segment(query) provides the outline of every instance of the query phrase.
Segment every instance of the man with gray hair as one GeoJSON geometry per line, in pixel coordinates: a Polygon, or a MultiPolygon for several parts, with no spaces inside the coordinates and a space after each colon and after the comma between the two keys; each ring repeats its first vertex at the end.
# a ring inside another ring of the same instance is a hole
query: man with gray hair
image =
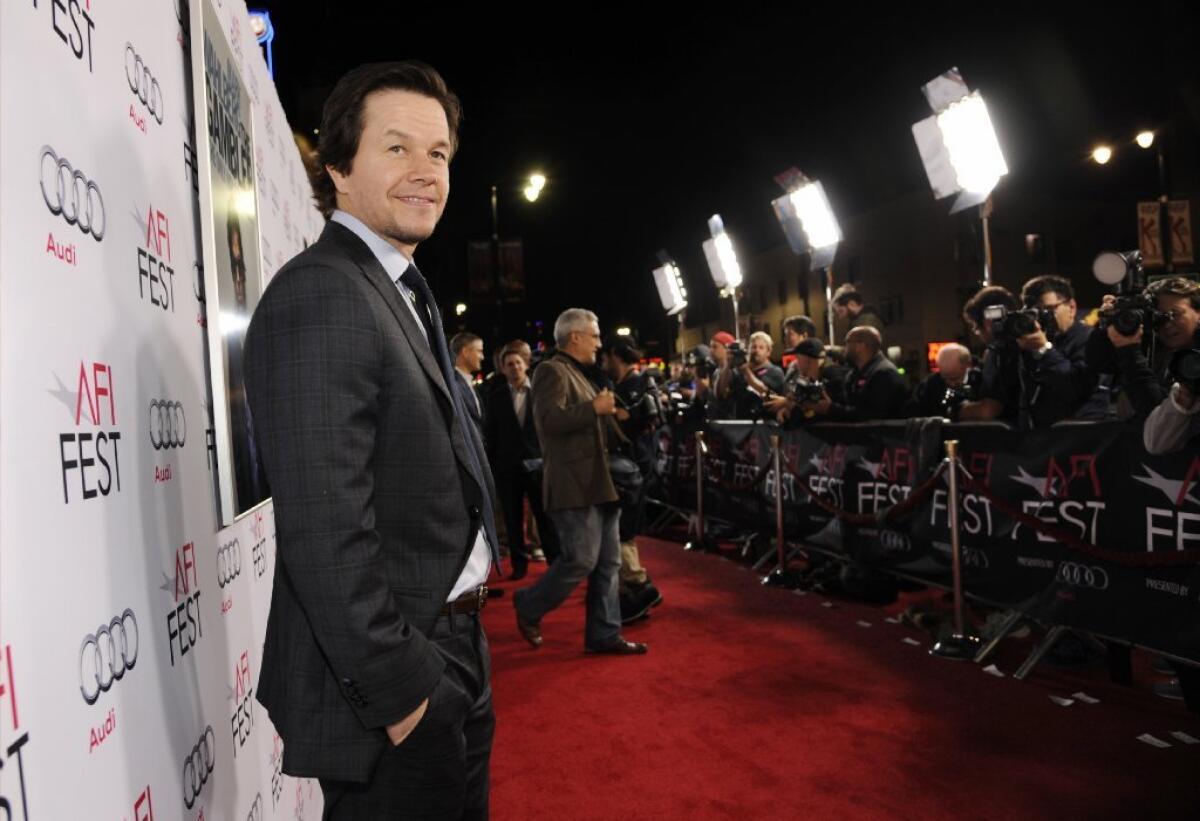
{"type": "Polygon", "coordinates": [[[582,580],[587,579],[587,606],[584,645],[586,652],[624,655],[645,654],[647,645],[625,641],[620,632],[619,580],[620,554],[618,496],[608,468],[609,441],[625,440],[615,419],[617,409],[613,393],[606,389],[598,391],[584,368],[593,366],[602,343],[596,314],[582,309],[568,309],[559,316],[553,329],[558,352],[539,366],[532,393],[534,418],[544,460],[543,505],[558,535],[561,556],[533,586],[516,591],[513,600],[519,632],[534,648],[542,646],[541,619],[564,602],[582,580]]]}
{"type": "Polygon", "coordinates": [[[966,347],[958,343],[948,343],[940,348],[936,357],[936,370],[918,385],[905,408],[905,417],[945,417],[957,422],[958,411],[964,401],[977,399],[980,376],[978,369],[972,367],[973,357],[966,347]]]}

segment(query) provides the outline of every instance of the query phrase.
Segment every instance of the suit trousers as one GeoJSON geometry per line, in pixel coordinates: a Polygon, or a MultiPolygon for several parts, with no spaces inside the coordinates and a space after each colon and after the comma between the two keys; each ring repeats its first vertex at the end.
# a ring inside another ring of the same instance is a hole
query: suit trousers
{"type": "Polygon", "coordinates": [[[360,821],[390,819],[487,819],[489,811],[489,763],[495,724],[490,683],[489,647],[478,615],[441,615],[428,638],[447,663],[445,671],[429,698],[428,709],[412,733],[398,747],[385,739],[387,746],[367,783],[320,780],[325,806],[322,818],[326,821],[360,821]]]}
{"type": "Polygon", "coordinates": [[[543,551],[548,561],[552,562],[558,558],[560,551],[554,528],[544,512],[541,485],[538,477],[518,467],[513,469],[497,470],[494,475],[497,494],[505,525],[513,570],[527,568],[529,559],[528,547],[524,537],[524,499],[528,498],[542,544],[543,551]]]}
{"type": "Polygon", "coordinates": [[[585,646],[599,647],[610,644],[620,638],[620,612],[618,586],[618,576],[621,560],[618,532],[619,509],[614,503],[596,506],[555,510],[549,513],[559,539],[561,556],[533,586],[518,591],[514,596],[514,606],[524,619],[536,623],[547,613],[561,605],[582,580],[587,579],[585,646]]]}

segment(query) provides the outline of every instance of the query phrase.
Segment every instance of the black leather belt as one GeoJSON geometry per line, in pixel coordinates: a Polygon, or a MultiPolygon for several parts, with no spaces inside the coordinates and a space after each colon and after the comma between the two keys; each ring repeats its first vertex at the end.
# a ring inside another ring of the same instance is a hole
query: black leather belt
{"type": "Polygon", "coordinates": [[[444,605],[441,611],[441,615],[467,615],[479,613],[486,605],[488,597],[488,589],[485,585],[481,585],[475,589],[467,592],[453,601],[444,605]]]}

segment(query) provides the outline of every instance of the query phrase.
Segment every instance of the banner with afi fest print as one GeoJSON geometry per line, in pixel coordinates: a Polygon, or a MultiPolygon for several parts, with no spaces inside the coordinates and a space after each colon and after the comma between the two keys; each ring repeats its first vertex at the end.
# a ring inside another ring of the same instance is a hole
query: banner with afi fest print
{"type": "MultiPolygon", "coordinates": [[[[281,744],[254,698],[276,557],[270,502],[222,529],[214,416],[225,400],[214,401],[208,364],[210,320],[220,309],[202,270],[198,167],[191,68],[192,12],[182,0],[8,0],[0,5],[0,287],[0,819],[319,819],[322,810],[318,785],[281,776],[281,744]]],[[[275,270],[319,235],[322,226],[302,164],[241,0],[204,0],[211,22],[229,44],[225,70],[236,74],[254,138],[250,180],[257,230],[241,224],[248,293],[259,293],[275,270]]]]}

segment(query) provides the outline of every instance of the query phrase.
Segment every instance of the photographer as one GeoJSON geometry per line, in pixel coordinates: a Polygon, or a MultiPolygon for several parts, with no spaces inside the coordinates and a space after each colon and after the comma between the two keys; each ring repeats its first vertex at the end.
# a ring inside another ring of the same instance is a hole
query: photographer
{"type": "Polygon", "coordinates": [[[964,306],[962,315],[965,322],[986,347],[981,369],[981,381],[978,400],[964,402],[960,409],[959,421],[976,421],[997,420],[1016,425],[1021,393],[1019,369],[1019,351],[996,333],[1001,330],[1007,315],[1016,311],[1018,306],[1016,298],[1008,289],[1000,286],[987,286],[978,291],[964,306]]]}
{"type": "Polygon", "coordinates": [[[981,373],[978,369],[972,367],[972,355],[966,347],[957,343],[950,343],[940,349],[936,358],[937,370],[919,384],[905,407],[905,417],[943,417],[956,420],[961,406],[967,401],[977,398],[981,373]]]}
{"type": "Polygon", "coordinates": [[[800,406],[809,402],[818,402],[829,392],[826,384],[823,380],[825,352],[824,345],[817,338],[805,338],[792,348],[794,358],[785,376],[785,387],[783,395],[770,397],[764,400],[764,405],[770,412],[775,414],[781,423],[789,423],[790,428],[815,420],[817,414],[810,409],[801,411],[800,406]]]}
{"type": "Polygon", "coordinates": [[[873,306],[866,305],[862,294],[854,284],[846,283],[837,288],[832,295],[832,303],[835,315],[840,319],[849,319],[850,329],[861,327],[873,327],[882,333],[885,324],[878,312],[873,306]]]}
{"type": "Polygon", "coordinates": [[[1121,312],[1117,296],[1109,295],[1104,297],[1101,313],[1101,324],[1093,333],[1088,353],[1091,365],[1100,370],[1116,372],[1118,384],[1137,415],[1145,416],[1168,399],[1168,389],[1172,382],[1167,370],[1172,356],[1177,352],[1198,345],[1197,333],[1200,328],[1200,285],[1182,277],[1169,277],[1150,284],[1143,293],[1150,301],[1143,306],[1121,312]],[[1146,324],[1153,326],[1156,345],[1148,356],[1146,348],[1152,341],[1144,338],[1146,324]]]}
{"type": "Polygon", "coordinates": [[[824,389],[820,400],[799,405],[802,411],[809,411],[830,421],[855,422],[901,417],[909,393],[906,384],[893,363],[882,354],[882,337],[877,329],[867,326],[854,328],[847,334],[845,348],[847,362],[853,367],[845,386],[845,402],[834,402],[824,389]]]}
{"type": "Polygon", "coordinates": [[[739,419],[761,418],[763,411],[763,397],[783,392],[784,377],[783,370],[769,361],[774,342],[767,333],[757,332],[751,335],[748,352],[743,352],[737,344],[729,346],[728,360],[722,369],[718,385],[718,394],[723,398],[732,399],[734,403],[734,418],[739,419]]]}

